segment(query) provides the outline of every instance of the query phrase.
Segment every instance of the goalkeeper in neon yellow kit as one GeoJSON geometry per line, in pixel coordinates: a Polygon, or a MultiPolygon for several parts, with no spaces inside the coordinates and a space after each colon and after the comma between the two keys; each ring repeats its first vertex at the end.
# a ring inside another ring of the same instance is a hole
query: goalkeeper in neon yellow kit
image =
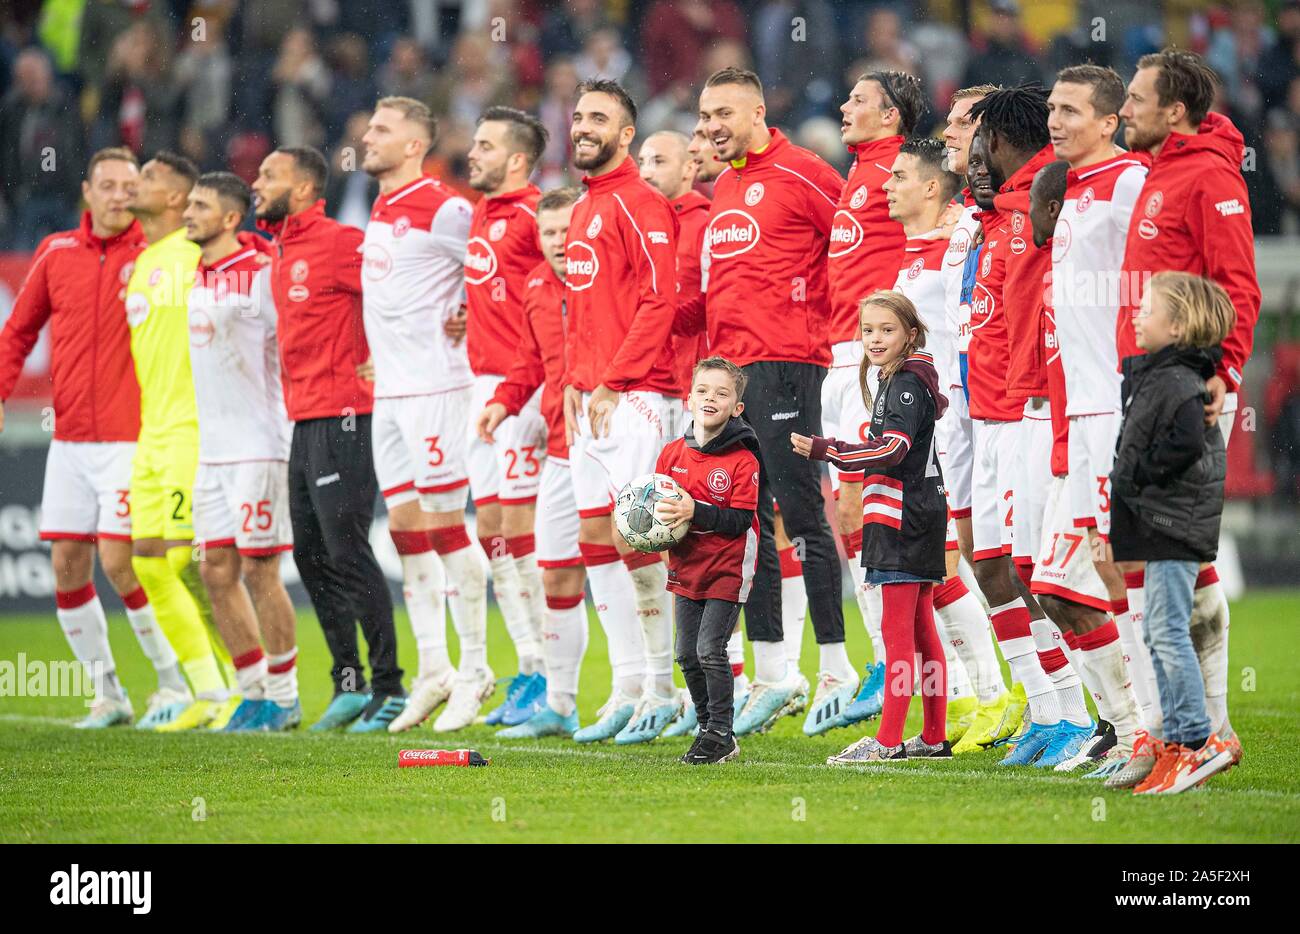
{"type": "Polygon", "coordinates": [[[223,725],[239,699],[230,697],[222,670],[231,671],[229,657],[212,624],[206,594],[193,559],[191,500],[199,452],[198,421],[190,363],[187,301],[200,256],[200,247],[188,240],[181,218],[198,172],[188,159],[161,151],[143,166],[130,209],[139,221],[150,245],[138,257],[128,283],[125,305],[137,378],[141,388],[141,426],[130,483],[134,569],[156,612],[158,621],[175,652],[195,694],[159,698],[137,726],[167,732],[223,725]]]}

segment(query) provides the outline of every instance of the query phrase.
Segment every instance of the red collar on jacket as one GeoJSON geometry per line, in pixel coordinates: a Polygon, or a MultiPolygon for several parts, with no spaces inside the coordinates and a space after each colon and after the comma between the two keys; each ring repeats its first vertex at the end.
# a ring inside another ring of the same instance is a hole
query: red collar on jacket
{"type": "Polygon", "coordinates": [[[700,209],[708,210],[710,206],[709,199],[694,189],[691,189],[679,197],[670,201],[673,211],[679,215],[700,209]]]}
{"type": "Polygon", "coordinates": [[[620,165],[611,171],[599,176],[583,175],[582,182],[591,194],[596,194],[608,192],[627,184],[634,179],[639,180],[639,171],[635,162],[629,154],[620,165]]]}
{"type": "Polygon", "coordinates": [[[102,238],[93,233],[93,227],[90,211],[84,211],[77,231],[83,241],[89,245],[99,245],[104,248],[127,239],[132,236],[143,237],[139,222],[133,219],[130,225],[114,236],[107,238],[102,238]]]}
{"type": "Polygon", "coordinates": [[[320,199],[311,206],[295,214],[289,215],[280,222],[276,223],[270,223],[263,221],[257,221],[258,228],[267,232],[277,239],[285,240],[300,234],[315,224],[328,219],[325,213],[325,199],[320,199]]]}
{"type": "Polygon", "coordinates": [[[734,161],[728,163],[729,167],[739,173],[747,169],[751,169],[783,154],[785,149],[790,145],[788,138],[777,128],[769,128],[770,140],[767,146],[760,152],[750,151],[745,154],[743,165],[737,166],[734,161]]]}
{"type": "MultiPolygon", "coordinates": [[[[848,151],[855,154],[857,164],[877,160],[881,155],[896,154],[898,148],[905,139],[900,135],[895,135],[876,140],[863,142],[848,147],[848,151]]],[[[889,165],[883,168],[890,169],[889,165]]]]}
{"type": "Polygon", "coordinates": [[[528,184],[523,187],[512,191],[487,197],[482,200],[486,207],[494,207],[498,205],[506,205],[523,200],[533,195],[539,195],[541,190],[532,184],[528,184]]]}
{"type": "Polygon", "coordinates": [[[1053,146],[1049,143],[1040,150],[1006,180],[999,190],[1000,194],[1015,191],[1027,191],[1032,184],[1033,178],[1040,169],[1056,160],[1053,146]]]}
{"type": "Polygon", "coordinates": [[[1217,155],[1225,160],[1228,165],[1239,167],[1243,156],[1244,137],[1227,116],[1216,113],[1208,113],[1195,134],[1170,133],[1153,162],[1153,169],[1158,166],[1164,169],[1169,161],[1207,153],[1217,155]]]}

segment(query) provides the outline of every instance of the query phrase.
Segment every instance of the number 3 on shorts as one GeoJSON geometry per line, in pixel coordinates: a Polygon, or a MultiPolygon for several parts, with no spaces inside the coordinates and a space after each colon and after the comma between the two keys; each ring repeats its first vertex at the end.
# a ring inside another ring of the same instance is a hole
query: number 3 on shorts
{"type": "Polygon", "coordinates": [[[429,466],[434,467],[441,466],[445,458],[445,453],[438,447],[439,436],[433,436],[424,438],[428,446],[429,457],[428,462],[429,466]]]}

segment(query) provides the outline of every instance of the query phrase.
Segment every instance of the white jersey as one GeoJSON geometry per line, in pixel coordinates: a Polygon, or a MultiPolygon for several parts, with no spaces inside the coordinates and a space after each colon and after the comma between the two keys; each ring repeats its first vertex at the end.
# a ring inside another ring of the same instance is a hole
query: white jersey
{"type": "Polygon", "coordinates": [[[908,238],[905,248],[903,263],[893,288],[912,300],[927,328],[925,349],[932,354],[942,389],[961,386],[956,346],[956,334],[947,314],[943,263],[947,253],[948,241],[923,237],[908,238]]]}
{"type": "Polygon", "coordinates": [[[188,301],[190,355],[199,425],[200,463],[221,464],[261,460],[288,460],[291,429],[283,398],[276,333],[277,319],[267,268],[257,262],[257,251],[250,246],[210,266],[200,263],[188,301]]]}
{"type": "Polygon", "coordinates": [[[970,304],[963,305],[961,298],[962,283],[965,261],[972,249],[980,224],[975,215],[979,209],[972,201],[963,211],[948,241],[942,264],[942,278],[944,293],[944,307],[949,323],[949,328],[955,336],[955,348],[957,353],[967,353],[970,341],[970,304]]]}
{"type": "Polygon", "coordinates": [[[437,180],[426,176],[398,190],[376,198],[363,243],[362,286],[365,329],[375,368],[375,398],[386,398],[433,394],[469,387],[473,382],[464,341],[455,344],[444,332],[444,322],[456,315],[465,301],[464,266],[472,213],[470,203],[437,180]]]}
{"type": "Polygon", "coordinates": [[[1129,223],[1147,173],[1144,163],[1130,153],[1122,153],[1103,162],[1068,172],[1066,193],[1052,240],[1052,301],[1066,386],[1067,415],[1071,417],[1120,411],[1120,380],[1116,332],[1117,315],[1126,298],[1122,270],[1129,223]]]}

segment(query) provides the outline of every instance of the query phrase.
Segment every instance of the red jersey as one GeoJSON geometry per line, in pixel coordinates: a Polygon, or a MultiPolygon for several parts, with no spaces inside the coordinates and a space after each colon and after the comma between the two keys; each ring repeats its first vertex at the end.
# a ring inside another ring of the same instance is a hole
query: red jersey
{"type": "Polygon", "coordinates": [[[521,333],[522,293],[531,270],[543,259],[538,241],[536,219],[536,205],[542,192],[535,186],[530,186],[497,196],[482,198],[474,205],[464,264],[468,312],[466,341],[469,364],[474,375],[504,375],[514,359],[521,333]]]}
{"type": "MultiPolygon", "coordinates": [[[[1050,288],[1052,265],[1052,246],[1050,242],[1041,248],[1034,247],[1029,220],[1029,194],[1027,186],[996,196],[995,205],[1007,218],[1006,268],[1003,286],[1003,308],[1007,323],[1009,363],[1006,373],[1006,390],[1008,398],[1022,402],[1031,397],[1045,397],[1047,393],[1046,375],[1043,367],[1041,317],[1044,293],[1050,288]]],[[[1033,165],[1043,152],[1028,164],[1033,165]]],[[[1050,144],[1045,151],[1052,152],[1050,144]]]]}
{"type": "Polygon", "coordinates": [[[1227,117],[1210,112],[1195,135],[1171,133],[1154,159],[1138,199],[1133,219],[1128,229],[1122,277],[1127,286],[1127,300],[1120,310],[1116,329],[1119,358],[1143,352],[1136,345],[1132,322],[1149,275],[1166,270],[1183,271],[1211,278],[1227,291],[1236,312],[1235,326],[1222,344],[1223,356],[1215,373],[1225,380],[1229,392],[1239,389],[1245,362],[1253,348],[1253,331],[1259,316],[1261,294],[1257,279],[1249,196],[1241,171],[1244,138],[1227,117]]]}
{"type": "Polygon", "coordinates": [[[363,232],[326,217],[323,200],[275,225],[261,225],[275,236],[269,281],[278,317],[277,331],[285,405],[290,419],[296,421],[372,412],[373,386],[356,375],[356,368],[370,357],[363,321],[361,280],[363,232]]]}
{"type": "Polygon", "coordinates": [[[907,238],[900,223],[890,220],[886,195],[882,187],[891,176],[892,165],[904,140],[901,135],[854,146],[855,162],[836,207],[828,255],[828,271],[831,301],[830,344],[859,340],[859,302],[874,291],[893,288],[903,257],[907,238]]]}
{"type": "Polygon", "coordinates": [[[539,387],[544,385],[540,408],[548,426],[547,455],[564,459],[568,457],[563,410],[562,382],[565,369],[565,287],[546,261],[535,266],[526,277],[523,290],[523,313],[517,350],[502,382],[498,384],[490,403],[501,403],[511,415],[517,415],[539,387]]]}
{"type": "Polygon", "coordinates": [[[732,164],[717,178],[706,238],[709,260],[706,309],[709,351],[742,365],[762,360],[805,362],[827,367],[831,364],[829,336],[830,299],[827,272],[827,253],[836,204],[844,184],[836,170],[815,154],[793,144],[778,130],[772,129],[770,144],[760,152],[749,152],[740,168],[732,164]]]}
{"type": "Polygon", "coordinates": [[[101,239],[93,234],[89,212],[84,213],[79,228],[51,234],[40,243],[0,336],[0,401],[11,394],[45,323],[50,322],[51,381],[53,385],[54,439],[72,442],[135,442],[139,433],[140,401],[124,307],[125,290],[137,257],[147,244],[137,221],[113,238],[101,239]]]}
{"type": "Polygon", "coordinates": [[[751,525],[744,533],[735,537],[728,537],[713,531],[691,530],[679,545],[669,551],[668,591],[696,600],[716,599],[743,603],[748,597],[757,557],[759,529],[757,514],[758,482],[758,460],[751,447],[758,443],[749,427],[729,424],[720,436],[701,449],[692,435],[672,441],[660,453],[654,471],[670,477],[693,499],[719,508],[754,510],[751,525]]]}
{"type": "MultiPolygon", "coordinates": [[[[679,308],[685,303],[702,301],[704,281],[702,259],[704,247],[704,237],[709,215],[710,201],[694,189],[669,202],[678,217],[679,227],[677,246],[677,291],[679,308]]],[[[689,336],[674,334],[672,338],[675,377],[680,390],[676,395],[686,398],[689,394],[694,365],[707,354],[707,339],[702,331],[689,336]]]]}
{"type": "Polygon", "coordinates": [[[597,177],[583,176],[586,191],[574,206],[567,239],[565,288],[569,327],[565,383],[587,392],[600,385],[619,392],[645,390],[671,396],[675,390],[670,334],[676,308],[676,217],[664,196],[640,178],[636,164],[629,156],[617,169],[597,177]]]}
{"type": "Polygon", "coordinates": [[[1045,298],[1040,311],[1040,331],[1043,363],[1046,374],[1047,396],[1049,400],[1053,438],[1050,466],[1053,476],[1065,476],[1068,472],[1068,440],[1069,418],[1067,414],[1067,393],[1064,367],[1061,358],[1054,311],[1045,298]]]}

